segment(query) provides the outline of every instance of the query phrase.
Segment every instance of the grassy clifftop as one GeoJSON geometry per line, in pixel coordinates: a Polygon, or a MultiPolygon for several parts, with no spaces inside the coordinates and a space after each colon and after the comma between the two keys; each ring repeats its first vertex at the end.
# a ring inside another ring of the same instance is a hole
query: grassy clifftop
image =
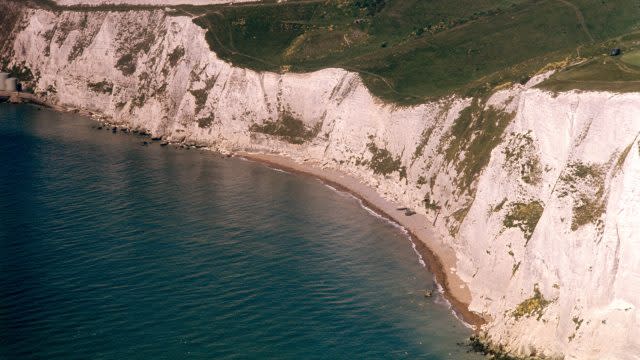
{"type": "MultiPolygon", "coordinates": [[[[248,4],[197,6],[173,6],[170,14],[192,16],[197,24],[208,30],[206,36],[211,47],[220,57],[237,65],[258,70],[307,72],[329,67],[337,67],[359,72],[372,92],[383,99],[402,104],[413,104],[454,93],[482,96],[496,87],[509,82],[524,82],[543,68],[563,69],[541,86],[556,91],[575,89],[623,91],[640,91],[640,0],[291,0],[279,3],[275,0],[265,0],[248,4]],[[612,47],[622,47],[624,56],[612,59],[606,55],[612,47]]],[[[10,1],[57,10],[93,11],[97,10],[122,11],[150,9],[154,6],[110,5],[92,7],[80,6],[62,7],[49,0],[10,1]]]]}
{"type": "Polygon", "coordinates": [[[585,57],[589,59],[622,41],[621,35],[632,33],[640,23],[640,2],[635,0],[519,0],[327,0],[323,1],[297,1],[211,8],[185,8],[189,13],[201,16],[194,21],[208,30],[207,38],[212,48],[223,58],[239,66],[272,71],[310,71],[328,67],[338,67],[360,72],[371,90],[382,98],[402,103],[415,103],[454,92],[470,93],[487,90],[508,81],[523,81],[548,64],[571,58],[585,57]]]}

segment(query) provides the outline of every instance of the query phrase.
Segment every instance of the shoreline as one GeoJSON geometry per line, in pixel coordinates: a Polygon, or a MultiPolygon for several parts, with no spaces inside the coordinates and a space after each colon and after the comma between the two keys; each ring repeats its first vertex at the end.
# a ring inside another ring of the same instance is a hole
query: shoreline
{"type": "Polygon", "coordinates": [[[475,332],[479,331],[481,326],[487,322],[484,318],[468,309],[471,298],[467,285],[455,274],[456,258],[453,249],[439,241],[428,224],[425,216],[418,214],[407,216],[402,211],[396,210],[400,205],[383,198],[372,188],[353,177],[334,169],[323,169],[311,164],[302,164],[282,155],[269,154],[245,151],[235,152],[234,156],[265,164],[273,168],[314,177],[340,191],[344,191],[359,199],[366,206],[387,220],[397,224],[405,229],[418,254],[423,258],[427,269],[434,275],[436,282],[442,289],[443,296],[449,303],[453,312],[465,323],[471,326],[475,332]]]}
{"type": "Polygon", "coordinates": [[[33,94],[25,92],[12,91],[0,90],[0,102],[6,102],[15,104],[28,103],[37,105],[52,109],[58,111],[65,111],[61,108],[50,104],[33,94]]]}

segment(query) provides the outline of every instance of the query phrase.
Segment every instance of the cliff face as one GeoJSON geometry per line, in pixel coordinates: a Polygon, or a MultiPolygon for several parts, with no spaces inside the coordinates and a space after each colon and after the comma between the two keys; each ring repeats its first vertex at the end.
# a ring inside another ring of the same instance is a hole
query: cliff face
{"type": "Polygon", "coordinates": [[[34,90],[57,104],[89,110],[134,128],[145,129],[158,136],[228,151],[241,150],[275,152],[349,173],[376,188],[380,194],[427,215],[438,232],[458,253],[457,274],[467,282],[472,298],[470,309],[491,319],[484,329],[491,341],[518,355],[536,354],[569,359],[634,359],[640,352],[640,249],[640,116],[640,94],[584,93],[575,92],[552,94],[531,87],[540,77],[480,100],[452,98],[412,107],[399,107],[373,98],[356,74],[335,68],[307,74],[256,73],[219,60],[209,49],[202,30],[187,17],[172,16],[162,11],[98,12],[53,12],[25,9],[3,52],[9,55],[9,66],[31,70],[34,90]]]}

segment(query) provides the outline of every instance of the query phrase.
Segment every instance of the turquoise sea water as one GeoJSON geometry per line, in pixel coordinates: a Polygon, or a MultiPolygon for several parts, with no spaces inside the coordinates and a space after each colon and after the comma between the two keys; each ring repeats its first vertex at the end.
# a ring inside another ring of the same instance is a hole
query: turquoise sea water
{"type": "Polygon", "coordinates": [[[332,190],[314,178],[286,173],[240,159],[223,159],[213,153],[142,144],[143,138],[93,128],[96,124],[82,117],[24,106],[0,104],[0,359],[384,359],[480,359],[456,343],[464,342],[471,332],[455,319],[440,296],[424,299],[423,289],[434,287],[432,276],[421,266],[408,238],[400,229],[366,211],[354,197],[332,190]]]}

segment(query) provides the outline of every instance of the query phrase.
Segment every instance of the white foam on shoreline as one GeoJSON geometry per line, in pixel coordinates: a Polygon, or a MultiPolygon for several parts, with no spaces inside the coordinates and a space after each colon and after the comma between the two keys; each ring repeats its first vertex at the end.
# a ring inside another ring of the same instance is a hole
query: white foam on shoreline
{"type": "MultiPolygon", "coordinates": [[[[383,220],[402,231],[407,237],[411,244],[413,251],[417,255],[419,264],[426,269],[426,264],[422,256],[418,250],[415,241],[407,229],[397,222],[384,215],[379,213],[365,205],[362,199],[350,192],[340,190],[328,184],[321,179],[317,179],[320,181],[328,188],[342,195],[347,195],[357,200],[362,208],[373,216],[383,220]]],[[[453,316],[466,327],[472,330],[476,329],[472,325],[464,321],[455,311],[451,303],[446,298],[444,295],[445,292],[443,287],[436,279],[434,274],[434,282],[436,285],[437,290],[440,296],[433,301],[436,303],[447,306],[453,316]]]]}
{"type": "MultiPolygon", "coordinates": [[[[418,261],[422,267],[426,269],[426,264],[422,256],[417,249],[416,243],[414,241],[408,230],[403,226],[397,222],[381,214],[366,206],[362,200],[354,195],[349,193],[353,197],[358,200],[361,207],[374,216],[384,220],[391,224],[393,226],[401,230],[407,237],[411,244],[412,248],[417,256],[418,257],[418,261]]],[[[452,305],[444,296],[444,289],[441,284],[437,282],[434,274],[434,282],[436,285],[438,291],[441,295],[441,299],[448,308],[455,318],[459,321],[466,327],[473,330],[474,328],[473,326],[463,320],[455,311],[452,305]]]]}
{"type": "Polygon", "coordinates": [[[418,250],[415,242],[413,238],[407,229],[403,226],[397,222],[385,216],[366,206],[362,200],[354,196],[358,200],[361,207],[374,216],[383,220],[384,220],[393,226],[399,229],[408,239],[411,244],[411,246],[418,259],[419,264],[426,269],[426,263],[423,257],[418,250]]]}
{"type": "Polygon", "coordinates": [[[244,161],[253,162],[261,164],[270,169],[279,172],[289,174],[291,174],[292,173],[279,168],[270,166],[266,163],[259,160],[255,160],[251,158],[249,158],[242,156],[238,156],[235,158],[238,158],[244,161]]]}
{"type": "Polygon", "coordinates": [[[447,301],[448,306],[449,304],[450,310],[451,312],[456,319],[466,327],[469,329],[474,330],[475,330],[475,327],[468,323],[463,320],[453,309],[450,303],[447,301]]]}
{"type": "Polygon", "coordinates": [[[416,243],[414,242],[412,237],[410,236],[409,235],[409,239],[411,243],[412,247],[412,248],[418,257],[418,260],[421,265],[426,268],[426,264],[422,256],[417,249],[416,243]]]}
{"type": "Polygon", "coordinates": [[[289,172],[278,168],[267,166],[268,168],[278,172],[289,174],[292,174],[289,172]]]}
{"type": "Polygon", "coordinates": [[[347,195],[358,201],[359,205],[366,211],[373,216],[380,219],[385,221],[393,226],[397,228],[406,235],[410,242],[414,251],[418,258],[418,261],[422,266],[426,268],[426,264],[422,256],[417,249],[416,243],[414,241],[408,230],[403,226],[397,222],[382,214],[372,209],[365,204],[362,199],[349,192],[339,190],[332,186],[321,180],[320,180],[325,186],[334,191],[343,194],[347,195]]]}
{"type": "Polygon", "coordinates": [[[339,193],[343,193],[343,191],[341,191],[334,187],[320,180],[319,181],[323,183],[323,185],[334,191],[339,193]]]}
{"type": "Polygon", "coordinates": [[[382,215],[365,205],[363,201],[361,199],[354,196],[357,200],[358,201],[360,206],[369,213],[373,216],[386,221],[396,227],[399,227],[399,225],[382,215]]]}

